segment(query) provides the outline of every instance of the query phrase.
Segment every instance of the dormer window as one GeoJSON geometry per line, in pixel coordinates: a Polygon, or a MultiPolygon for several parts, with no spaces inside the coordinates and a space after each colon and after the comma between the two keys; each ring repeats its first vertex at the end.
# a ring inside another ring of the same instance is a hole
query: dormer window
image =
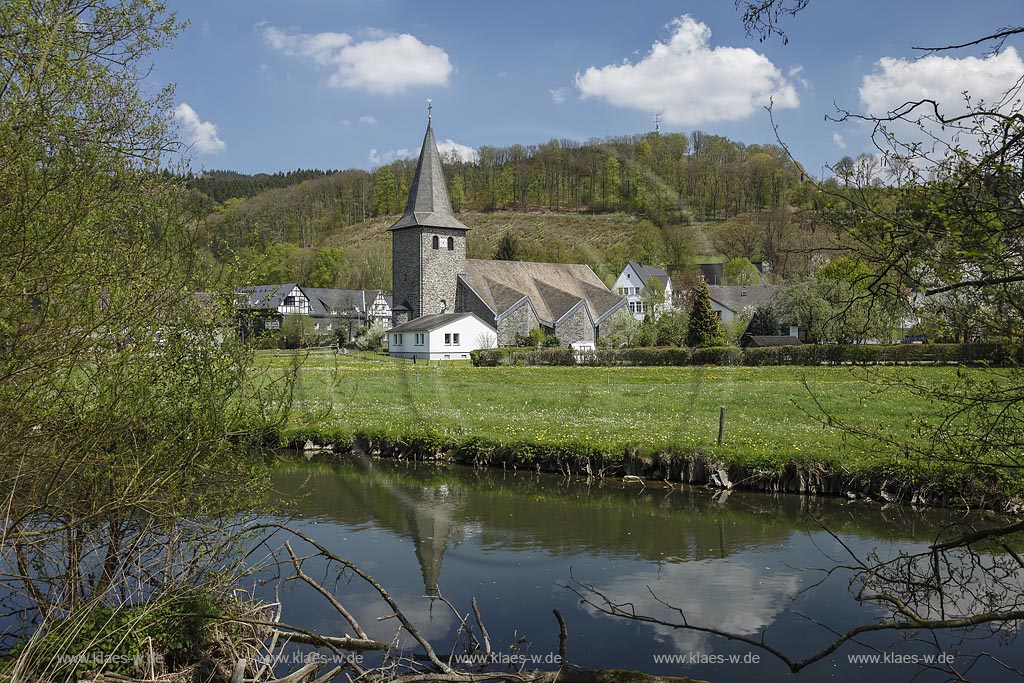
{"type": "Polygon", "coordinates": [[[435,236],[432,237],[432,248],[436,250],[439,249],[439,237],[435,235],[435,236]]]}

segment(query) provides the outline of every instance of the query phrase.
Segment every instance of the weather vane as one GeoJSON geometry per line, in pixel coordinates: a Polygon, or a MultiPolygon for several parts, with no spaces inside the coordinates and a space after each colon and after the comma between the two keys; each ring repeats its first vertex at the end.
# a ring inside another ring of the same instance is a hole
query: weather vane
{"type": "Polygon", "coordinates": [[[428,108],[427,106],[428,112],[428,122],[432,120],[432,98],[427,98],[428,108]]]}

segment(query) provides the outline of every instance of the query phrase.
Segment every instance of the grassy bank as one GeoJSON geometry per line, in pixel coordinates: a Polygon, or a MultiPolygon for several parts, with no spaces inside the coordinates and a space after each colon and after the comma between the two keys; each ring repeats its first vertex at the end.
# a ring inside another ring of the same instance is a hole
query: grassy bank
{"type": "MultiPolygon", "coordinates": [[[[365,434],[399,441],[420,438],[424,447],[442,450],[510,448],[518,465],[549,456],[601,457],[606,463],[629,457],[649,460],[663,454],[702,454],[707,461],[755,472],[783,472],[787,466],[823,466],[831,471],[863,476],[883,476],[955,489],[977,474],[962,466],[941,466],[905,460],[828,423],[823,410],[852,424],[912,439],[917,425],[934,417],[934,408],[901,387],[887,384],[897,376],[912,376],[917,382],[936,383],[953,380],[955,368],[702,367],[652,368],[518,367],[475,368],[460,364],[427,367],[375,356],[319,354],[309,355],[300,372],[294,417],[286,437],[343,443],[365,434]],[[724,445],[717,445],[719,407],[726,407],[724,445]]],[[[293,360],[285,355],[265,355],[260,362],[286,368],[293,360]]],[[[1014,481],[985,481],[986,487],[1013,488],[1014,481]]]]}

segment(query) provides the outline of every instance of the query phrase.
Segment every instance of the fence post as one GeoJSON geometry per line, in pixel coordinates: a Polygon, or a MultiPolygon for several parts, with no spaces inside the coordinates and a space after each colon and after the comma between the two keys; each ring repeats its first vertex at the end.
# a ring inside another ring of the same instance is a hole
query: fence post
{"type": "Polygon", "coordinates": [[[719,446],[723,445],[724,437],[725,411],[726,412],[725,406],[721,406],[720,409],[719,423],[717,443],[719,446]]]}

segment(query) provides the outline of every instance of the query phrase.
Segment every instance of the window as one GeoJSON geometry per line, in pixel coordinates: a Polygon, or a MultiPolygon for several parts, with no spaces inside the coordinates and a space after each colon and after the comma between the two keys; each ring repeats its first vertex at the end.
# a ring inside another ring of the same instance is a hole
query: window
{"type": "Polygon", "coordinates": [[[414,342],[416,346],[423,346],[425,342],[425,333],[415,333],[414,342]]]}
{"type": "Polygon", "coordinates": [[[454,241],[453,237],[449,236],[447,239],[447,248],[450,252],[454,250],[454,241]]]}
{"type": "Polygon", "coordinates": [[[394,334],[393,336],[394,344],[400,347],[403,343],[402,334],[394,334]]]}
{"type": "Polygon", "coordinates": [[[432,237],[432,248],[436,250],[437,249],[439,249],[439,237],[435,235],[435,236],[432,237]]]}
{"type": "Polygon", "coordinates": [[[452,335],[449,333],[445,333],[444,338],[444,344],[447,345],[451,345],[452,341],[452,335]]]}
{"type": "Polygon", "coordinates": [[[459,333],[453,333],[452,336],[452,341],[453,345],[459,345],[459,333]]]}

